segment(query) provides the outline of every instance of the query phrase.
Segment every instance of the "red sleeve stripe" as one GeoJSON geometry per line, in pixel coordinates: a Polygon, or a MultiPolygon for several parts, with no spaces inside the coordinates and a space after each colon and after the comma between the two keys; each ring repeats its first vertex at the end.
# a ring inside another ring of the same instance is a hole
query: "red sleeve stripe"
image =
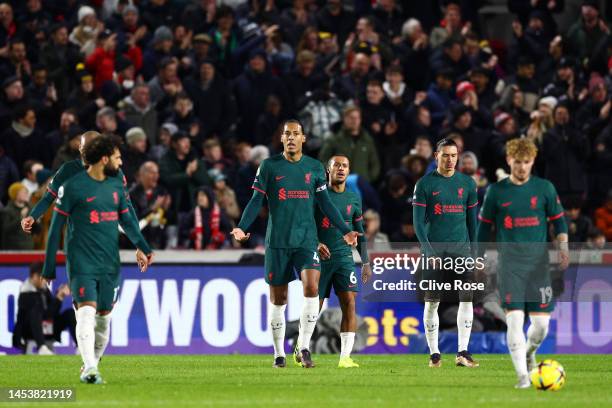
{"type": "Polygon", "coordinates": [[[47,190],[48,192],[55,197],[57,197],[56,191],[55,193],[48,185],[47,190]]]}
{"type": "Polygon", "coordinates": [[[266,192],[263,190],[255,186],[252,186],[252,190],[253,189],[265,195],[266,195],[266,192]]]}
{"type": "Polygon", "coordinates": [[[423,207],[425,207],[428,205],[421,203],[420,203],[413,201],[413,203],[411,204],[423,207]]]}
{"type": "Polygon", "coordinates": [[[122,212],[119,213],[123,214],[128,212],[129,210],[129,208],[126,208],[120,211],[122,212]]]}
{"type": "Polygon", "coordinates": [[[58,213],[63,215],[67,217],[70,215],[70,214],[56,207],[54,207],[54,211],[58,212],[58,213]]]}
{"type": "Polygon", "coordinates": [[[485,218],[480,215],[479,214],[478,219],[481,221],[487,223],[493,224],[493,221],[489,219],[485,218]]]}
{"type": "Polygon", "coordinates": [[[475,202],[474,204],[470,205],[469,204],[467,208],[469,209],[474,207],[478,205],[479,203],[479,201],[475,202]]]}
{"type": "Polygon", "coordinates": [[[363,220],[363,216],[360,216],[354,220],[356,222],[361,221],[363,220]]]}
{"type": "Polygon", "coordinates": [[[554,216],[548,217],[548,221],[553,221],[558,219],[562,217],[563,215],[564,217],[564,212],[562,212],[554,216]]]}

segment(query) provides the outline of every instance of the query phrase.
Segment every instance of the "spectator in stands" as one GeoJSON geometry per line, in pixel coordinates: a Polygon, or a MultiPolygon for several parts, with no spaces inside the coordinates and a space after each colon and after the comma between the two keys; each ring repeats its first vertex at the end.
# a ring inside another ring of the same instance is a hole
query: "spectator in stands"
{"type": "Polygon", "coordinates": [[[363,99],[368,78],[369,78],[372,68],[371,52],[367,49],[366,51],[356,53],[352,62],[350,71],[342,75],[335,81],[333,90],[343,101],[363,99]]]}
{"type": "Polygon", "coordinates": [[[8,56],[0,64],[0,73],[2,73],[3,77],[15,76],[21,80],[22,84],[27,85],[30,83],[32,75],[32,66],[28,58],[28,56],[25,42],[20,38],[15,38],[9,41],[8,50],[8,56]]]}
{"type": "Polygon", "coordinates": [[[194,105],[194,113],[200,121],[200,133],[201,137],[206,138],[213,136],[217,136],[223,140],[227,138],[230,129],[236,117],[236,108],[230,86],[226,80],[218,73],[214,63],[211,59],[203,59],[194,78],[186,82],[186,92],[189,94],[194,105]],[[214,100],[214,104],[209,103],[214,100]]]}
{"type": "Polygon", "coordinates": [[[410,185],[405,174],[398,170],[391,170],[385,178],[385,182],[380,193],[382,204],[381,212],[382,226],[382,230],[391,237],[400,232],[400,226],[396,220],[400,220],[403,214],[410,212],[412,193],[414,189],[414,185],[410,185]]]}
{"type": "Polygon", "coordinates": [[[61,312],[62,304],[66,296],[70,295],[70,290],[67,284],[60,285],[55,295],[52,294],[42,276],[42,263],[35,263],[30,266],[29,277],[21,286],[18,301],[18,312],[13,333],[13,346],[20,349],[27,354],[32,354],[33,348],[27,343],[32,342],[36,345],[38,355],[53,355],[53,343],[61,340],[61,334],[64,330],[68,329],[74,343],[76,344],[76,321],[74,308],[69,307],[61,312]]]}
{"type": "Polygon", "coordinates": [[[117,119],[116,112],[113,108],[109,107],[104,107],[97,112],[96,117],[96,126],[99,132],[103,134],[113,134],[118,135],[119,132],[117,119]]]}
{"type": "Polygon", "coordinates": [[[168,121],[174,123],[182,131],[187,132],[192,140],[192,143],[195,147],[201,143],[200,120],[194,113],[193,108],[193,103],[188,94],[184,91],[177,94],[174,101],[172,114],[168,117],[168,121]]]}
{"type": "Polygon", "coordinates": [[[43,163],[33,160],[26,160],[23,166],[23,170],[24,178],[20,181],[26,188],[28,192],[28,201],[33,193],[38,189],[38,185],[36,175],[39,171],[43,169],[43,163]]]}
{"type": "Polygon", "coordinates": [[[545,33],[542,12],[538,10],[533,12],[529,16],[529,21],[526,29],[523,24],[518,20],[512,21],[512,28],[514,36],[511,48],[513,56],[527,56],[535,61],[541,61],[547,54],[550,40],[550,36],[545,33]]]}
{"type": "Polygon", "coordinates": [[[170,150],[172,137],[178,130],[178,128],[174,123],[167,122],[162,124],[159,130],[158,135],[158,143],[150,147],[149,151],[149,155],[152,161],[159,162],[164,155],[170,150]]]}
{"type": "Polygon", "coordinates": [[[326,141],[319,155],[319,159],[323,162],[327,162],[331,157],[338,154],[342,154],[347,156],[352,164],[352,172],[364,177],[369,182],[373,182],[380,176],[380,163],[376,146],[373,139],[368,132],[362,126],[362,117],[361,110],[356,107],[348,107],[343,113],[343,127],[336,135],[326,141]]]}
{"type": "Polygon", "coordinates": [[[437,71],[443,68],[448,68],[451,70],[453,78],[459,78],[468,72],[470,67],[469,62],[463,51],[463,43],[461,38],[453,37],[449,37],[442,45],[442,49],[436,50],[431,56],[430,65],[433,70],[437,71]]]}
{"type": "Polygon", "coordinates": [[[430,55],[429,38],[423,30],[420,22],[416,18],[411,18],[404,23],[402,27],[402,42],[397,45],[396,53],[399,54],[400,63],[403,68],[403,74],[408,86],[414,90],[426,90],[428,81],[431,76],[429,72],[429,59],[430,55]]]}
{"type": "Polygon", "coordinates": [[[2,87],[4,91],[3,97],[0,101],[0,123],[1,129],[5,129],[10,126],[13,118],[14,112],[18,107],[28,103],[28,99],[25,94],[22,82],[15,76],[12,76],[5,79],[2,83],[2,87]]]}
{"type": "Polygon", "coordinates": [[[155,105],[159,113],[164,109],[171,106],[176,95],[183,91],[183,86],[181,80],[178,75],[178,61],[176,58],[164,57],[159,63],[159,67],[158,74],[151,79],[148,83],[150,91],[151,103],[155,105]]]}
{"type": "Polygon", "coordinates": [[[408,211],[402,215],[400,219],[400,225],[399,230],[390,236],[391,242],[398,243],[405,243],[409,242],[414,243],[418,242],[415,231],[413,223],[413,216],[410,211],[408,211]]]}
{"type": "Polygon", "coordinates": [[[526,111],[531,111],[535,108],[540,92],[540,88],[535,78],[535,65],[532,59],[526,56],[520,56],[518,59],[517,69],[515,74],[508,77],[505,82],[506,86],[502,93],[502,99],[508,98],[507,94],[516,92],[517,88],[523,95],[523,106],[526,111]]]}
{"type": "Polygon", "coordinates": [[[122,112],[125,120],[130,126],[142,128],[147,137],[148,146],[154,146],[157,142],[158,120],[158,114],[151,102],[149,86],[144,83],[137,83],[132,89],[129,97],[123,100],[124,106],[122,112]]]}
{"type": "Polygon", "coordinates": [[[123,162],[122,169],[129,185],[135,182],[137,174],[142,164],[146,162],[148,158],[146,153],[147,149],[147,136],[144,130],[139,127],[131,127],[126,133],[126,145],[122,152],[122,158],[123,162]]]}
{"type": "Polygon", "coordinates": [[[556,106],[553,114],[555,126],[545,134],[542,149],[545,162],[545,177],[553,183],[562,200],[572,196],[582,196],[586,188],[586,162],[590,153],[589,143],[585,135],[575,129],[570,120],[570,112],[567,104],[561,103],[556,106]]]}
{"type": "Polygon", "coordinates": [[[448,68],[442,67],[435,72],[435,82],[430,84],[428,89],[426,102],[430,112],[431,120],[436,128],[439,129],[448,112],[453,96],[452,92],[453,76],[453,72],[448,68]]]}
{"type": "Polygon", "coordinates": [[[443,136],[448,137],[452,134],[459,134],[464,142],[465,149],[473,152],[480,157],[489,141],[490,136],[485,132],[484,132],[473,124],[473,108],[462,104],[458,104],[451,108],[450,127],[444,131],[443,136]]]}
{"type": "Polygon", "coordinates": [[[610,31],[607,25],[600,15],[599,0],[584,0],[582,3],[580,18],[572,25],[567,33],[567,40],[570,53],[575,56],[581,61],[592,58],[596,47],[610,35],[610,31]]]}
{"type": "Polygon", "coordinates": [[[143,66],[142,73],[145,80],[150,81],[155,76],[158,69],[162,68],[162,62],[172,57],[171,53],[173,42],[173,35],[171,29],[166,26],[160,26],[158,27],[149,27],[149,30],[154,31],[152,42],[152,47],[149,47],[145,52],[143,56],[143,66]]]}
{"type": "Polygon", "coordinates": [[[612,190],[610,190],[607,197],[606,201],[603,206],[599,207],[595,212],[595,225],[604,235],[607,241],[612,241],[612,190]]]}
{"type": "Polygon", "coordinates": [[[4,147],[7,155],[13,159],[17,165],[21,166],[27,159],[35,159],[42,162],[45,158],[45,153],[44,136],[36,127],[37,118],[34,110],[31,106],[23,105],[16,108],[13,115],[14,119],[10,127],[2,133],[2,144],[4,147]]]}
{"type": "Polygon", "coordinates": [[[320,31],[328,32],[336,35],[339,43],[343,44],[355,26],[355,15],[343,7],[341,0],[328,0],[325,5],[325,6],[320,9],[316,16],[316,25],[320,31]]]}
{"type": "MultiPolygon", "coordinates": [[[[29,200],[29,194],[27,188],[21,182],[17,182],[10,185],[8,190],[9,202],[4,208],[0,210],[0,247],[4,250],[33,250],[33,242],[32,235],[24,233],[21,228],[20,220],[26,217],[30,209],[28,204],[29,200]]],[[[38,227],[34,225],[34,231],[38,227]]]]}
{"type": "Polygon", "coordinates": [[[316,70],[316,54],[308,50],[303,50],[297,55],[296,62],[296,67],[292,72],[285,76],[285,84],[291,104],[289,111],[295,113],[299,112],[308,103],[308,96],[314,93],[323,86],[327,79],[325,75],[316,70]]]}
{"type": "Polygon", "coordinates": [[[69,41],[79,47],[80,52],[86,56],[88,56],[94,52],[98,35],[104,30],[104,24],[98,20],[94,8],[84,5],[78,9],[78,24],[72,31],[69,36],[69,41]]]}
{"type": "Polygon", "coordinates": [[[168,190],[172,198],[172,206],[169,215],[169,222],[175,224],[179,221],[175,218],[178,214],[179,218],[193,209],[195,205],[196,190],[201,186],[210,184],[205,162],[198,159],[191,149],[191,142],[188,134],[182,131],[177,131],[172,138],[171,149],[164,155],[160,161],[160,181],[168,190]]]}
{"type": "Polygon", "coordinates": [[[184,217],[179,229],[179,233],[184,246],[198,250],[207,249],[219,249],[226,243],[231,229],[231,225],[224,211],[215,200],[215,195],[210,187],[200,187],[197,191],[196,204],[195,208],[184,217]]]}
{"type": "Polygon", "coordinates": [[[599,228],[593,227],[589,232],[587,240],[585,247],[590,250],[602,250],[606,249],[606,236],[599,228]]]}
{"type": "Polygon", "coordinates": [[[257,118],[263,113],[266,100],[272,94],[276,95],[280,100],[282,106],[287,106],[287,97],[286,90],[282,81],[270,73],[267,67],[267,57],[265,51],[259,49],[251,52],[248,65],[245,69],[244,73],[237,78],[234,84],[234,93],[240,114],[239,125],[237,130],[239,139],[249,141],[253,141],[255,136],[253,131],[257,123],[257,118]]]}
{"type": "Polygon", "coordinates": [[[495,127],[487,144],[483,150],[483,163],[487,176],[494,180],[496,179],[495,175],[495,171],[500,168],[507,169],[505,147],[507,142],[512,139],[519,137],[516,122],[512,116],[505,112],[499,112],[495,117],[494,123],[495,127]]]}
{"type": "Polygon", "coordinates": [[[564,57],[559,60],[555,76],[553,82],[544,87],[542,93],[547,96],[553,96],[560,100],[563,99],[568,99],[572,106],[573,107],[586,96],[587,91],[577,72],[578,68],[575,60],[570,57],[564,57]]]}
{"type": "MultiPolygon", "coordinates": [[[[255,143],[260,144],[271,146],[275,140],[277,133],[279,133],[284,119],[282,102],[278,96],[273,94],[268,96],[265,105],[264,111],[257,119],[255,131],[255,143]]],[[[311,140],[307,141],[307,146],[312,145],[311,140]]]]}
{"type": "Polygon", "coordinates": [[[53,171],[57,171],[64,163],[81,158],[80,157],[80,137],[83,132],[81,128],[76,125],[71,125],[65,137],[65,142],[58,150],[53,160],[51,167],[53,171]]]}
{"type": "Polygon", "coordinates": [[[95,126],[96,120],[96,115],[98,110],[104,108],[106,104],[105,100],[98,95],[94,88],[93,77],[88,71],[86,71],[83,64],[78,65],[76,72],[78,86],[71,91],[66,104],[69,108],[74,109],[77,115],[78,121],[84,128],[91,128],[95,126]]]}
{"type": "Polygon", "coordinates": [[[582,200],[573,198],[565,201],[563,204],[565,211],[565,216],[568,226],[569,242],[584,243],[588,238],[589,233],[593,227],[591,220],[583,214],[581,208],[583,204],[582,200]]]}
{"type": "Polygon", "coordinates": [[[576,114],[576,121],[578,124],[578,128],[584,132],[590,140],[595,139],[603,130],[609,122],[610,116],[610,108],[612,103],[608,97],[608,91],[604,80],[599,74],[594,72],[591,75],[588,85],[589,94],[583,102],[576,114]]]}
{"type": "Polygon", "coordinates": [[[368,242],[374,245],[388,243],[390,238],[384,233],[380,232],[380,217],[378,213],[372,209],[368,209],[363,215],[365,226],[365,235],[368,242]]]}
{"type": "Polygon", "coordinates": [[[13,160],[5,154],[4,146],[0,145],[0,207],[7,203],[7,197],[8,187],[15,182],[19,181],[19,172],[13,160]]]}
{"type": "Polygon", "coordinates": [[[326,81],[320,88],[311,93],[306,93],[306,104],[303,109],[299,112],[298,116],[301,122],[304,127],[304,131],[307,136],[306,146],[313,155],[319,151],[324,142],[333,136],[334,130],[342,122],[342,112],[345,105],[331,90],[329,81],[326,81]]]}
{"type": "Polygon", "coordinates": [[[236,195],[234,191],[227,183],[227,177],[223,172],[216,168],[211,168],[208,173],[211,180],[216,202],[225,213],[231,221],[233,225],[237,224],[241,216],[241,212],[236,199],[236,195]]]}
{"type": "Polygon", "coordinates": [[[68,30],[66,25],[62,23],[57,23],[50,29],[51,41],[43,47],[40,57],[40,61],[48,70],[49,80],[53,82],[59,100],[65,100],[70,93],[77,63],[81,60],[81,54],[78,47],[68,41],[68,30]]]}
{"type": "Polygon", "coordinates": [[[146,225],[142,230],[143,235],[152,247],[158,249],[164,249],[166,244],[166,238],[164,228],[168,217],[167,213],[171,206],[171,196],[163,186],[158,183],[160,175],[158,166],[155,162],[147,161],[140,166],[138,174],[139,174],[137,183],[131,188],[129,193],[136,213],[138,218],[146,221],[146,225]]]}

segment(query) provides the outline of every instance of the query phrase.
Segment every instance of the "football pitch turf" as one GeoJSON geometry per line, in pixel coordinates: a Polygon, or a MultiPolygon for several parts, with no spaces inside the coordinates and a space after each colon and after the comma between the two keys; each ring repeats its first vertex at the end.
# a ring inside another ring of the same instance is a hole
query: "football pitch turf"
{"type": "MultiPolygon", "coordinates": [[[[80,360],[78,356],[0,356],[0,387],[37,388],[75,387],[76,402],[35,404],[39,406],[138,407],[187,407],[218,406],[265,407],[280,406],[293,408],[298,406],[323,407],[445,407],[612,407],[612,355],[559,355],[539,356],[538,360],[548,357],[559,361],[567,371],[567,382],[560,392],[512,389],[516,381],[509,355],[476,355],[481,367],[474,369],[454,367],[454,355],[443,355],[443,366],[439,369],[428,368],[426,355],[354,355],[355,360],[362,365],[356,369],[337,369],[338,355],[313,355],[317,368],[308,370],[295,366],[289,356],[286,369],[272,369],[272,356],[254,355],[139,356],[109,356],[103,358],[99,368],[107,384],[101,385],[87,385],[78,383],[80,360]]],[[[0,406],[32,407],[33,403],[0,403],[0,406]]]]}

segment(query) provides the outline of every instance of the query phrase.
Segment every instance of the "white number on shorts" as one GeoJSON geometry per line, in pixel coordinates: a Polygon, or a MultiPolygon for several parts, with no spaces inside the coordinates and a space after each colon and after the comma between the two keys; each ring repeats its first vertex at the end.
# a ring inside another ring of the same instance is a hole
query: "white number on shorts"
{"type": "Polygon", "coordinates": [[[314,251],[313,256],[314,261],[318,263],[320,262],[319,256],[317,252],[318,251],[314,251]]]}
{"type": "Polygon", "coordinates": [[[118,297],[118,293],[119,287],[115,287],[114,290],[113,302],[116,302],[118,297]]]}
{"type": "Polygon", "coordinates": [[[354,271],[352,271],[350,275],[350,281],[352,284],[356,284],[357,282],[357,278],[354,271]]]}
{"type": "Polygon", "coordinates": [[[553,295],[552,286],[549,286],[545,287],[539,288],[541,295],[542,304],[548,304],[552,299],[553,295]]]}

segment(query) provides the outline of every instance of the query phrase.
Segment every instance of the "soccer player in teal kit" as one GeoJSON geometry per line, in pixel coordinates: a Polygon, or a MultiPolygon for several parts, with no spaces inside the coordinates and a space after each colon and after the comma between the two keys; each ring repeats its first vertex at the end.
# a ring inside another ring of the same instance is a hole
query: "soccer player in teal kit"
{"type": "MultiPolygon", "coordinates": [[[[356,296],[359,290],[358,280],[355,274],[355,266],[351,247],[347,246],[340,231],[332,225],[318,208],[315,214],[318,231],[319,245],[318,249],[322,261],[321,266],[321,277],[319,283],[319,291],[320,303],[322,307],[324,299],[330,297],[332,285],[339,300],[342,312],[341,329],[341,347],[338,368],[355,368],[360,366],[349,357],[353,347],[356,329],[356,313],[355,308],[356,296]]],[[[349,160],[346,156],[336,155],[329,160],[327,169],[329,176],[328,188],[330,197],[336,208],[340,209],[345,222],[359,232],[364,233],[361,198],[357,194],[346,190],[346,181],[350,171],[350,165],[349,160]]],[[[367,252],[367,241],[365,236],[360,236],[358,245],[362,263],[362,283],[366,283],[372,273],[367,252]]]]}
{"type": "MultiPolygon", "coordinates": [[[[437,162],[437,169],[421,178],[416,184],[413,200],[413,217],[415,225],[415,231],[423,253],[427,257],[446,258],[471,257],[475,249],[472,244],[476,240],[477,217],[477,207],[478,202],[475,181],[470,177],[456,171],[458,148],[454,141],[446,138],[437,143],[435,155],[437,162]]],[[[456,366],[477,367],[478,363],[472,357],[468,350],[469,341],[473,319],[472,291],[460,290],[459,295],[459,305],[457,317],[458,337],[458,352],[455,360],[456,366]]],[[[430,350],[430,367],[441,367],[441,357],[438,345],[439,318],[437,310],[442,296],[438,291],[426,291],[425,295],[424,322],[427,342],[430,350]]],[[[447,279],[460,279],[467,282],[472,279],[473,272],[458,273],[427,267],[423,271],[423,279],[441,281],[447,279]]]]}
{"type": "MultiPolygon", "coordinates": [[[[117,298],[120,285],[119,233],[118,226],[120,219],[124,221],[130,216],[123,184],[116,176],[121,165],[121,157],[118,140],[106,135],[98,137],[85,145],[84,157],[89,166],[87,170],[74,176],[58,189],[55,210],[50,227],[43,273],[43,278],[50,281],[56,278],[56,254],[64,224],[68,222],[71,233],[67,238],[67,264],[70,270],[69,282],[74,302],[77,306],[76,312],[78,345],[84,365],[81,375],[81,382],[98,384],[103,383],[97,365],[108,343],[110,315],[117,298]]],[[[143,273],[152,261],[152,252],[138,228],[129,223],[125,223],[128,227],[125,232],[138,249],[138,262],[143,273]]]]}
{"type": "Polygon", "coordinates": [[[518,378],[517,388],[530,388],[528,372],[536,365],[536,351],[547,335],[550,316],[554,306],[549,268],[549,254],[546,245],[548,233],[548,222],[552,222],[560,245],[560,268],[565,269],[569,263],[567,227],[563,210],[554,186],[548,181],[530,174],[537,154],[537,148],[531,140],[523,138],[510,140],[506,146],[507,161],[511,171],[509,177],[489,186],[479,215],[478,242],[489,243],[491,228],[495,226],[497,243],[503,243],[498,247],[499,259],[498,284],[503,307],[506,311],[507,327],[507,343],[518,378]],[[523,331],[525,312],[529,313],[531,324],[528,330],[526,339],[523,331]]]}
{"type": "Polygon", "coordinates": [[[268,199],[269,215],[266,235],[265,278],[270,287],[269,319],[272,330],[275,359],[273,367],[280,368],[287,366],[284,348],[285,326],[285,312],[289,282],[295,279],[295,270],[299,271],[304,290],[304,304],[301,316],[297,352],[294,357],[305,368],[314,367],[309,349],[310,340],[315,328],[319,312],[318,286],[320,274],[320,260],[317,250],[318,240],[314,212],[316,201],[331,223],[341,231],[347,244],[355,245],[359,234],[348,227],[329,197],[324,169],[319,161],[302,154],[302,146],[306,139],[301,124],[295,120],[289,120],[284,123],[281,139],[284,147],[283,153],[270,157],[261,163],[253,184],[254,193],[244,211],[238,226],[231,233],[238,242],[245,242],[250,235],[244,233],[255,219],[262,205],[264,196],[268,199]]]}

